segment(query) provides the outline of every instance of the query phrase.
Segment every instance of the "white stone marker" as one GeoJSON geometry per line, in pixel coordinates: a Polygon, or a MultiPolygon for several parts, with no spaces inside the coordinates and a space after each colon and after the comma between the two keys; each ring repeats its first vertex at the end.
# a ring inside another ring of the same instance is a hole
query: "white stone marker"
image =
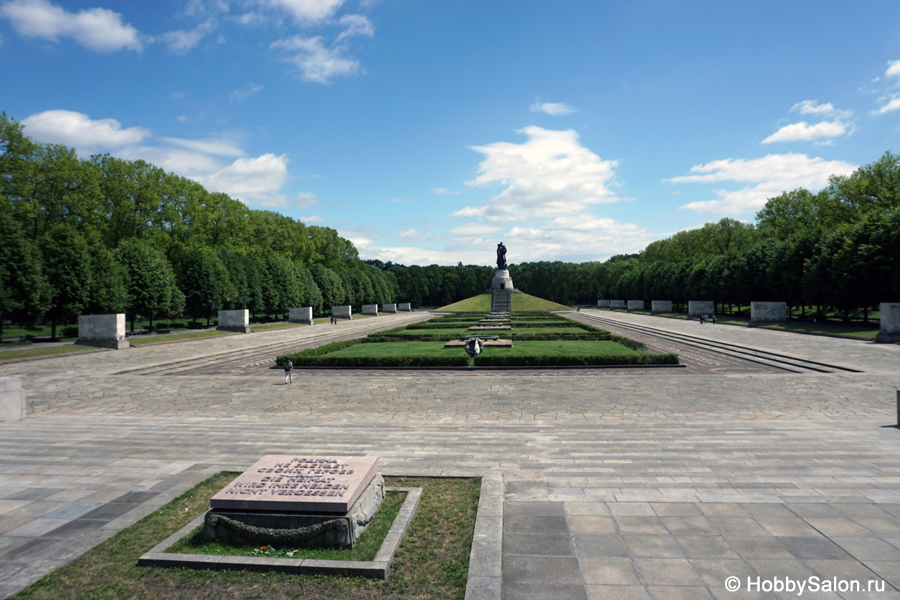
{"type": "Polygon", "coordinates": [[[26,410],[25,393],[21,385],[21,379],[16,376],[9,376],[7,377],[0,377],[0,422],[6,422],[19,421],[25,418],[26,410]]]}
{"type": "Polygon", "coordinates": [[[122,312],[117,314],[91,315],[80,315],[78,321],[79,337],[74,344],[117,349],[125,349],[129,347],[125,330],[125,316],[122,312]]]}
{"type": "Polygon", "coordinates": [[[660,300],[652,300],[651,303],[651,314],[671,313],[673,309],[672,301],[660,300]]]}
{"type": "Polygon", "coordinates": [[[645,308],[645,304],[644,300],[627,300],[627,309],[630,313],[630,311],[643,311],[645,308]]]}
{"type": "Polygon", "coordinates": [[[250,333],[249,318],[249,309],[237,309],[235,310],[226,310],[218,311],[218,323],[217,330],[245,333],[250,333]]]}
{"type": "Polygon", "coordinates": [[[787,311],[786,302],[751,302],[751,316],[749,326],[754,326],[763,324],[783,322],[787,322],[787,311]]]}
{"type": "Polygon", "coordinates": [[[371,315],[378,316],[378,304],[363,304],[361,314],[367,315],[371,315]]]}
{"type": "Polygon", "coordinates": [[[390,303],[388,304],[384,304],[382,308],[382,312],[387,313],[396,313],[397,311],[397,304],[395,303],[390,303]]]}
{"type": "Polygon", "coordinates": [[[624,300],[610,300],[610,308],[613,309],[622,309],[626,308],[626,304],[624,300]]]}
{"type": "Polygon", "coordinates": [[[352,320],[352,310],[350,305],[345,305],[341,306],[333,306],[332,313],[335,318],[339,318],[352,320]]]}
{"type": "Polygon", "coordinates": [[[900,342],[900,303],[882,303],[879,305],[880,313],[880,330],[876,337],[876,343],[889,343],[900,342]]]}
{"type": "Polygon", "coordinates": [[[400,311],[404,311],[409,312],[413,309],[411,309],[411,304],[409,303],[399,303],[398,306],[398,310],[400,311]]]}
{"type": "Polygon", "coordinates": [[[598,299],[597,302],[597,308],[610,308],[610,300],[602,300],[598,299]]]}
{"type": "Polygon", "coordinates": [[[688,301],[688,318],[699,317],[703,315],[711,316],[715,314],[715,305],[714,301],[688,301]]]}
{"type": "Polygon", "coordinates": [[[314,324],[312,312],[312,307],[299,307],[297,308],[289,308],[289,322],[312,325],[314,324]]]}

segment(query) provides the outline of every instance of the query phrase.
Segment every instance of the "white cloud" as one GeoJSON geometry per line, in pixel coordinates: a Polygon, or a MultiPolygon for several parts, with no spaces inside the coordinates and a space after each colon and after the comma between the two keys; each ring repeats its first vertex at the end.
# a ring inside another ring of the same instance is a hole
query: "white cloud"
{"type": "Polygon", "coordinates": [[[341,16],[338,22],[347,28],[339,34],[335,41],[338,42],[345,38],[360,35],[358,36],[374,37],[374,27],[369,19],[363,15],[355,14],[341,16]]]}
{"type": "Polygon", "coordinates": [[[553,131],[530,125],[521,131],[530,138],[523,144],[503,142],[470,147],[486,156],[479,166],[479,176],[466,183],[471,186],[484,186],[497,183],[509,186],[480,207],[466,207],[452,214],[461,217],[480,217],[497,221],[521,220],[523,216],[542,217],[581,212],[590,204],[607,203],[618,201],[608,188],[612,182],[617,161],[603,160],[578,142],[579,136],[574,130],[553,131]]]}
{"type": "Polygon", "coordinates": [[[185,177],[197,177],[218,171],[224,167],[221,160],[207,154],[193,150],[168,146],[133,145],[118,149],[113,152],[115,156],[127,160],[143,160],[158,167],[185,177]]]}
{"type": "Polygon", "coordinates": [[[271,207],[283,207],[287,205],[287,198],[279,191],[287,182],[289,177],[287,167],[289,160],[286,155],[277,156],[271,152],[254,158],[240,158],[224,168],[211,174],[193,178],[210,191],[223,192],[248,204],[271,207]]]}
{"type": "Polygon", "coordinates": [[[210,19],[194,28],[190,30],[177,30],[166,33],[162,37],[168,46],[170,51],[179,55],[185,55],[189,52],[205,37],[214,30],[216,26],[214,21],[210,19]]]}
{"type": "Polygon", "coordinates": [[[496,234],[502,231],[504,227],[481,222],[469,222],[457,226],[449,230],[451,234],[459,236],[473,236],[477,237],[496,234]]]}
{"type": "Polygon", "coordinates": [[[825,121],[815,124],[809,124],[804,121],[787,125],[760,142],[764,144],[776,142],[797,141],[810,141],[825,138],[829,138],[840,137],[853,131],[852,125],[841,121],[825,121]]]}
{"type": "Polygon", "coordinates": [[[801,114],[807,114],[822,117],[835,117],[841,119],[848,119],[853,116],[853,111],[837,109],[830,103],[820,104],[814,100],[806,100],[795,104],[792,108],[790,112],[798,112],[801,114]]]}
{"type": "Polygon", "coordinates": [[[576,109],[565,103],[550,103],[548,102],[542,103],[537,99],[531,106],[531,112],[543,112],[552,116],[562,116],[574,113],[576,109]]]}
{"type": "Polygon", "coordinates": [[[303,208],[309,208],[319,203],[320,199],[314,193],[306,192],[299,192],[296,196],[296,204],[303,208]]]}
{"type": "Polygon", "coordinates": [[[877,111],[877,114],[883,114],[894,111],[900,109],[900,96],[895,96],[877,111]]]}
{"type": "Polygon", "coordinates": [[[431,233],[425,232],[421,232],[413,228],[410,229],[402,232],[397,235],[398,239],[406,241],[422,241],[430,239],[433,237],[431,233]]]}
{"type": "Polygon", "coordinates": [[[112,119],[93,120],[86,114],[65,110],[50,110],[31,115],[22,120],[27,135],[41,142],[61,144],[73,147],[86,154],[98,149],[115,148],[138,143],[152,134],[151,130],[141,127],[132,127],[123,129],[119,121],[112,119]]]}
{"type": "Polygon", "coordinates": [[[235,18],[235,19],[239,24],[247,26],[260,26],[266,22],[266,18],[262,14],[250,11],[252,12],[245,13],[235,18]]]}
{"type": "Polygon", "coordinates": [[[769,198],[800,187],[816,191],[826,186],[831,175],[848,175],[857,167],[844,161],[826,161],[821,158],[792,153],[787,154],[771,154],[759,159],[730,159],[718,160],[692,167],[689,174],[664,180],[671,183],[696,183],[705,184],[727,182],[735,182],[749,184],[737,190],[713,189],[719,199],[713,200],[692,202],[679,207],[703,213],[719,215],[748,213],[760,210],[769,198]]]}
{"type": "Polygon", "coordinates": [[[263,85],[258,85],[251,82],[242,88],[234,91],[230,94],[231,101],[238,102],[246,101],[249,97],[263,89],[263,85]]]}
{"type": "Polygon", "coordinates": [[[325,219],[319,216],[315,215],[309,216],[303,216],[299,217],[299,220],[307,224],[312,223],[320,223],[325,222],[325,219]]]}
{"type": "Polygon", "coordinates": [[[337,10],[344,2],[344,0],[262,0],[263,4],[283,10],[289,13],[298,21],[305,24],[312,24],[320,22],[333,16],[337,10]]]}
{"type": "Polygon", "coordinates": [[[443,195],[457,195],[461,192],[445,188],[435,188],[431,190],[435,193],[443,195]]]}
{"type": "Polygon", "coordinates": [[[111,52],[124,49],[140,51],[142,47],[141,36],[137,29],[129,24],[123,24],[122,15],[103,8],[91,8],[72,13],[46,0],[14,0],[0,7],[0,14],[11,21],[14,28],[22,35],[29,37],[36,37],[54,42],[62,38],[70,37],[86,48],[100,52],[111,52]]]}
{"type": "Polygon", "coordinates": [[[885,75],[889,77],[900,77],[900,59],[895,61],[889,61],[887,71],[886,69],[885,75]]]}
{"type": "Polygon", "coordinates": [[[329,83],[332,78],[337,77],[354,75],[360,71],[359,62],[343,56],[344,49],[340,47],[330,48],[324,47],[321,37],[305,38],[298,35],[291,38],[279,40],[271,44],[271,48],[286,51],[281,60],[295,66],[300,72],[303,80],[320,83],[329,83]]]}
{"type": "Polygon", "coordinates": [[[169,137],[162,137],[158,139],[165,143],[192,151],[213,156],[230,157],[243,157],[247,154],[239,147],[235,141],[224,138],[212,138],[193,140],[169,137]]]}

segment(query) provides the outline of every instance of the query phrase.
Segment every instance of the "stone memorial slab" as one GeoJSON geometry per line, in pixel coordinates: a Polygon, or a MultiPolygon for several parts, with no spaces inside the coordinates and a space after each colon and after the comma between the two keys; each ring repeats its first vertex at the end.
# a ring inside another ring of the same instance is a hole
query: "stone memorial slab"
{"type": "Polygon", "coordinates": [[[371,315],[378,316],[378,308],[377,304],[363,304],[362,307],[361,314],[366,315],[371,315]]]}
{"type": "Polygon", "coordinates": [[[230,331],[234,332],[247,333],[251,332],[249,324],[249,309],[237,309],[235,310],[222,310],[218,311],[218,321],[217,330],[230,331]]]}
{"type": "Polygon", "coordinates": [[[900,303],[880,303],[879,307],[880,311],[880,330],[876,337],[876,343],[891,343],[900,342],[900,303]]]}
{"type": "Polygon", "coordinates": [[[787,313],[786,302],[751,302],[751,316],[749,326],[753,326],[770,323],[787,322],[787,313]]]}
{"type": "Polygon", "coordinates": [[[115,349],[129,349],[129,343],[126,338],[124,313],[117,314],[89,315],[80,315],[78,319],[78,325],[79,337],[74,344],[115,349]]]}
{"type": "Polygon", "coordinates": [[[385,303],[387,304],[383,304],[382,311],[382,312],[387,313],[397,313],[397,304],[395,303],[385,303]]]}
{"type": "Polygon", "coordinates": [[[613,309],[622,309],[626,308],[626,305],[624,300],[610,300],[610,308],[613,309]]]}
{"type": "Polygon", "coordinates": [[[643,311],[645,308],[645,304],[644,300],[627,300],[627,311],[643,311]]]}
{"type": "Polygon", "coordinates": [[[314,321],[313,320],[312,307],[300,307],[296,308],[289,308],[289,322],[294,323],[313,325],[314,321]]]}
{"type": "Polygon", "coordinates": [[[703,315],[711,315],[715,314],[715,305],[714,301],[688,301],[688,318],[699,317],[703,315]]]}
{"type": "Polygon", "coordinates": [[[332,311],[333,317],[352,320],[352,309],[350,305],[343,305],[341,306],[333,306],[332,311]]]}
{"type": "Polygon", "coordinates": [[[671,313],[673,309],[673,305],[672,301],[660,300],[652,300],[651,303],[651,313],[654,314],[667,313],[671,313]]]}
{"type": "Polygon", "coordinates": [[[374,457],[333,457],[317,456],[301,457],[289,455],[267,455],[210,499],[210,506],[215,509],[246,510],[261,511],[346,513],[378,472],[378,459],[374,457]]]}
{"type": "Polygon", "coordinates": [[[409,312],[412,310],[411,305],[410,303],[398,303],[397,307],[399,311],[404,311],[409,312]]]}
{"type": "Polygon", "coordinates": [[[26,412],[26,404],[25,393],[22,387],[20,378],[15,376],[0,377],[0,422],[8,422],[24,420],[26,412]]]}
{"type": "Polygon", "coordinates": [[[597,302],[597,308],[610,308],[610,300],[602,300],[598,299],[597,302]]]}

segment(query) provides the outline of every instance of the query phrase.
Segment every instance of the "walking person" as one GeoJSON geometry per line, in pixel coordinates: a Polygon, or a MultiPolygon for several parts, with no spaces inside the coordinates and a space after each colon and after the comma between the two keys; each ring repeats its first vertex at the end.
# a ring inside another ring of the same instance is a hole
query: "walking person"
{"type": "Polygon", "coordinates": [[[285,385],[292,383],[292,379],[293,363],[289,357],[284,361],[285,381],[285,385]]]}

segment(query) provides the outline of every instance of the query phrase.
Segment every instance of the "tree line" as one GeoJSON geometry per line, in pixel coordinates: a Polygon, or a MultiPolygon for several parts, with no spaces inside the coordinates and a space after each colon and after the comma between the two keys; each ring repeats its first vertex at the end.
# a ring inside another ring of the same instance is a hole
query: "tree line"
{"type": "Polygon", "coordinates": [[[399,291],[395,275],[362,262],[355,247],[331,228],[311,226],[271,211],[252,210],[226,194],[207,191],[198,183],[139,160],[124,160],[103,154],[84,159],[64,145],[38,143],[26,136],[18,122],[0,112],[0,339],[4,321],[27,325],[49,322],[54,338],[57,325],[73,323],[79,314],[126,312],[133,328],[136,319],[176,318],[183,316],[210,321],[220,309],[248,308],[252,315],[283,316],[290,307],[311,306],[317,315],[335,305],[394,302],[399,291]]]}

